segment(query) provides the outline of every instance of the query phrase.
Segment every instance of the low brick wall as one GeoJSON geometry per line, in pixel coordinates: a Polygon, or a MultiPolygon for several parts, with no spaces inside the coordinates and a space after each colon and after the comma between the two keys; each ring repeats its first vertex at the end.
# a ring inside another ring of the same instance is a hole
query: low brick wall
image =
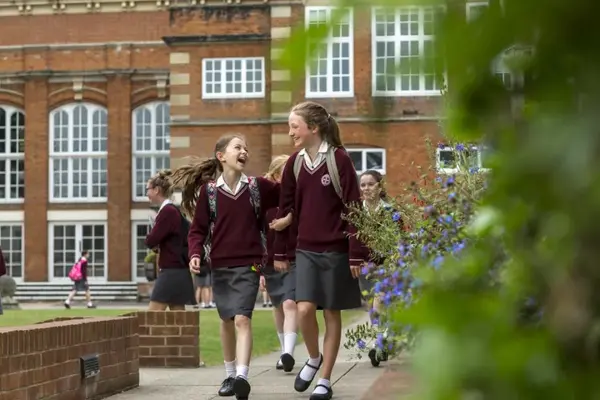
{"type": "Polygon", "coordinates": [[[141,311],[127,315],[137,315],[139,323],[139,361],[141,367],[165,367],[196,368],[200,366],[199,327],[199,311],[141,311]]]}
{"type": "Polygon", "coordinates": [[[26,326],[0,328],[0,399],[69,400],[98,399],[139,386],[138,335],[138,322],[136,318],[128,317],[116,317],[114,318],[81,318],[57,320],[26,326]],[[99,360],[99,375],[84,380],[81,376],[80,357],[97,353],[99,360]]]}

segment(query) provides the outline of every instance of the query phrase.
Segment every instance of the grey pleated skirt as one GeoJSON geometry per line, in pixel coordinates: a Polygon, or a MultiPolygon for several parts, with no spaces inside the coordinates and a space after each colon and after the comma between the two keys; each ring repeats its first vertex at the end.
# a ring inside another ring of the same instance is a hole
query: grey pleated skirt
{"type": "Polygon", "coordinates": [[[192,276],[188,268],[166,268],[159,271],[157,279],[154,284],[150,300],[156,302],[172,305],[195,305],[194,286],[192,276]]]}
{"type": "Polygon", "coordinates": [[[253,271],[251,264],[246,266],[223,268],[217,268],[212,270],[212,277],[213,299],[216,304],[219,315],[222,320],[230,320],[239,315],[251,318],[256,302],[259,286],[260,277],[256,271],[253,271]]]}
{"type": "Polygon", "coordinates": [[[212,285],[212,272],[213,271],[209,270],[200,274],[194,274],[194,279],[196,287],[211,287],[212,285]]]}
{"type": "Polygon", "coordinates": [[[296,250],[296,302],[304,301],[313,303],[326,310],[343,310],[361,308],[361,296],[358,279],[353,278],[350,271],[348,254],[331,252],[317,253],[304,250],[296,250]]]}
{"type": "Polygon", "coordinates": [[[291,262],[288,271],[282,272],[277,271],[271,266],[265,268],[264,273],[266,285],[266,289],[269,296],[274,307],[279,307],[284,301],[289,300],[295,301],[296,277],[296,266],[295,262],[291,262]]]}

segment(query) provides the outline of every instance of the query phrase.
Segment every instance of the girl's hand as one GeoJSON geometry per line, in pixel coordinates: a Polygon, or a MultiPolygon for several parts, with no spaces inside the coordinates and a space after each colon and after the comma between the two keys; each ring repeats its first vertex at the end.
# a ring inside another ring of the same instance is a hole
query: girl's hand
{"type": "Polygon", "coordinates": [[[350,266],[352,277],[356,279],[360,277],[361,269],[361,265],[352,265],[350,266]]]}
{"type": "Polygon", "coordinates": [[[283,272],[288,270],[289,268],[289,261],[274,261],[274,269],[279,272],[283,272]]]}
{"type": "Polygon", "coordinates": [[[259,288],[261,292],[265,292],[266,290],[266,281],[264,276],[262,275],[261,274],[259,284],[259,288]]]}
{"type": "Polygon", "coordinates": [[[269,228],[274,230],[276,231],[280,231],[288,227],[292,222],[292,213],[288,213],[286,217],[278,219],[273,220],[269,225],[269,228]]]}
{"type": "Polygon", "coordinates": [[[191,258],[189,265],[190,270],[192,273],[199,274],[200,272],[200,261],[201,261],[199,257],[195,257],[191,258]]]}

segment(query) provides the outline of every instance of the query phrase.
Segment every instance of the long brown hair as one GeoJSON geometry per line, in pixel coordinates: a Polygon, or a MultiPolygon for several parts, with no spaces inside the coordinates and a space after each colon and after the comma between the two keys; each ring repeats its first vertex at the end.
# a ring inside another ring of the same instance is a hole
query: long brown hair
{"type": "Polygon", "coordinates": [[[218,174],[223,171],[221,163],[215,155],[219,152],[224,152],[231,141],[236,138],[245,140],[244,136],[232,134],[220,137],[215,144],[214,153],[212,158],[201,160],[195,158],[187,165],[177,168],[173,173],[171,178],[175,187],[181,190],[182,194],[182,198],[181,207],[184,213],[191,218],[193,218],[196,204],[199,194],[199,188],[203,185],[212,180],[216,179],[218,174]]]}
{"type": "Polygon", "coordinates": [[[380,191],[380,195],[379,195],[382,200],[386,200],[387,198],[387,193],[385,189],[385,183],[383,175],[379,172],[375,170],[367,170],[360,175],[361,178],[366,175],[373,177],[373,178],[379,185],[380,191]]]}
{"type": "Polygon", "coordinates": [[[340,129],[338,124],[334,117],[330,115],[328,111],[321,105],[317,103],[309,101],[306,101],[298,104],[292,108],[291,112],[303,118],[304,121],[311,130],[317,128],[322,140],[334,147],[341,147],[343,146],[340,135],[340,129]]]}

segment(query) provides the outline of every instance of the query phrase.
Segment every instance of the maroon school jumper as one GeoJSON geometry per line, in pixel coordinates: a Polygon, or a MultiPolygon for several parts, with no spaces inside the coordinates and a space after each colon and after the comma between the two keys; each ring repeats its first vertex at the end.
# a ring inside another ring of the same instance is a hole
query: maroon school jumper
{"type": "MultiPolygon", "coordinates": [[[[245,183],[235,196],[220,187],[216,187],[216,209],[217,215],[211,239],[211,268],[221,268],[245,266],[262,263],[264,251],[259,228],[264,220],[266,210],[277,206],[279,199],[280,185],[264,178],[256,177],[259,189],[261,202],[261,221],[258,221],[251,201],[249,185],[245,183]]],[[[202,258],[204,251],[203,245],[209,230],[209,202],[205,184],[200,189],[194,216],[188,236],[189,256],[202,258]]]]}
{"type": "Polygon", "coordinates": [[[188,268],[184,261],[182,254],[183,242],[185,240],[181,235],[181,229],[182,217],[180,212],[174,204],[168,203],[160,209],[156,217],[154,226],[150,232],[146,237],[145,242],[146,246],[152,249],[159,247],[158,267],[161,269],[176,268],[188,268]]]}
{"type": "MultiPolygon", "coordinates": [[[[276,235],[276,231],[269,228],[269,224],[275,219],[278,209],[279,208],[273,208],[268,210],[266,214],[267,245],[268,258],[267,259],[267,266],[274,266],[274,244],[276,235]]],[[[296,256],[297,228],[297,222],[294,217],[290,226],[289,226],[286,245],[287,260],[294,261],[296,256]]]]}
{"type": "MultiPolygon", "coordinates": [[[[357,265],[364,261],[364,248],[355,236],[356,228],[343,219],[340,214],[348,212],[345,204],[354,203],[360,204],[360,195],[356,173],[351,159],[344,150],[337,148],[334,154],[337,164],[342,190],[342,199],[340,199],[334,188],[324,159],[320,166],[310,171],[303,161],[297,181],[292,167],[299,152],[294,153],[288,160],[283,172],[280,204],[277,217],[280,218],[293,210],[298,223],[297,249],[319,253],[330,252],[349,253],[350,265],[357,265]]],[[[274,259],[283,261],[288,259],[286,247],[290,237],[289,228],[276,233],[274,248],[274,259]]]]}
{"type": "Polygon", "coordinates": [[[2,276],[6,274],[7,272],[6,266],[5,259],[3,255],[1,248],[0,251],[0,276],[2,276]]]}

